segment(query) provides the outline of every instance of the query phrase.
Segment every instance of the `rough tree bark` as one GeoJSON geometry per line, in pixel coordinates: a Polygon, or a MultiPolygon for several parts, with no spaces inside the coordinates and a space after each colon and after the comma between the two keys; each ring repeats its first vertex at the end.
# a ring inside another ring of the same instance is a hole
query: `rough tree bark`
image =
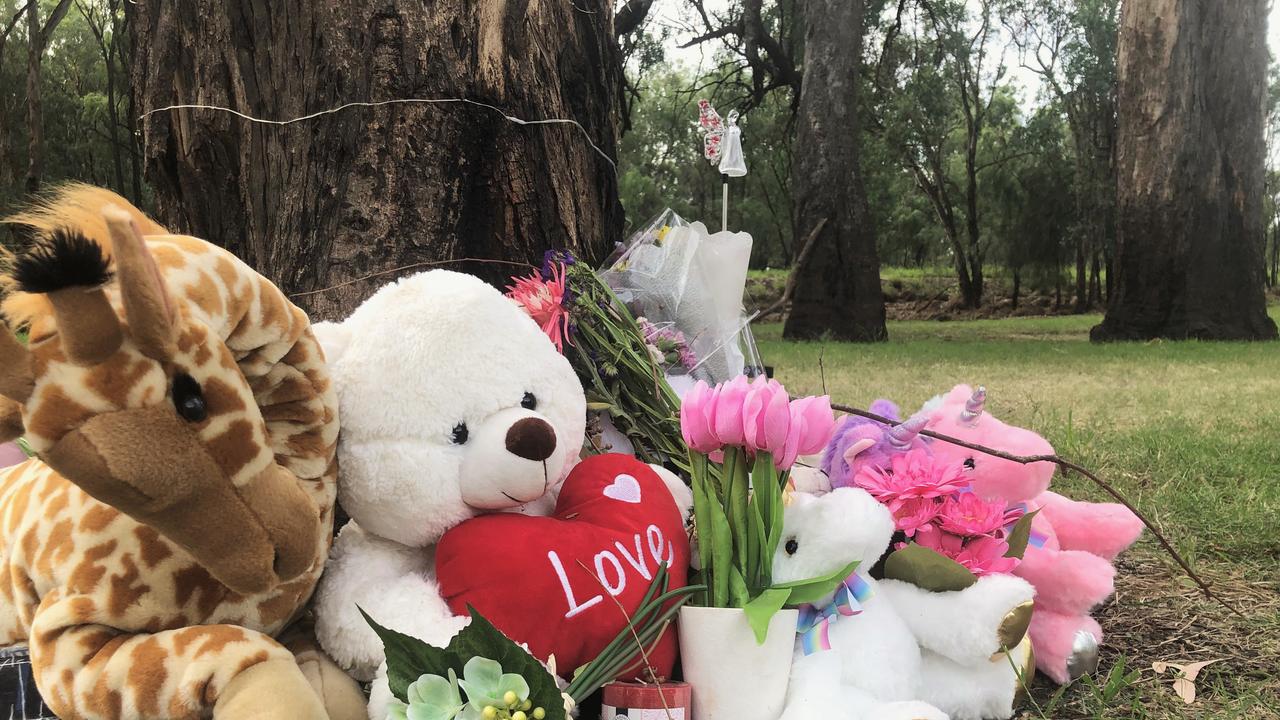
{"type": "Polygon", "coordinates": [[[1274,339],[1278,330],[1266,313],[1259,237],[1263,231],[1264,145],[1263,125],[1267,62],[1266,1],[1130,0],[1124,4],[1119,45],[1117,166],[1118,198],[1117,280],[1105,320],[1091,331],[1095,341],[1155,338],[1274,339]]]}
{"type": "Polygon", "coordinates": [[[880,283],[876,239],[860,170],[857,96],[862,44],[863,0],[808,0],[803,8],[805,28],[803,79],[796,119],[797,133],[792,165],[792,193],[794,198],[793,237],[800,240],[818,229],[812,256],[792,270],[797,275],[793,303],[784,328],[784,336],[795,340],[829,335],[840,340],[875,341],[886,339],[885,310],[880,283]]]}
{"type": "Polygon", "coordinates": [[[41,24],[39,2],[34,0],[26,5],[28,48],[28,57],[26,83],[27,100],[28,148],[28,166],[25,181],[25,188],[28,193],[36,193],[40,188],[43,172],[43,111],[41,81],[43,58],[53,32],[65,16],[72,0],[59,0],[45,21],[41,24]]]}
{"type": "MultiPolygon", "coordinates": [[[[411,264],[465,258],[539,262],[544,250],[562,246],[595,260],[620,236],[622,216],[614,170],[587,142],[587,137],[612,158],[616,153],[616,113],[621,75],[612,28],[612,0],[539,3],[526,0],[336,0],[324,3],[294,0],[265,4],[251,0],[144,0],[128,6],[133,52],[133,87],[139,112],[181,102],[226,106],[256,117],[285,119],[351,102],[411,98],[469,98],[523,119],[573,118],[587,133],[571,125],[517,125],[491,109],[468,104],[401,104],[349,109],[285,126],[267,126],[209,110],[181,110],[150,114],[142,124],[146,176],[152,183],[161,220],[224,246],[294,294],[350,283],[294,299],[318,318],[341,316],[377,288],[402,273],[366,276],[411,264]]],[[[500,284],[521,268],[488,264],[448,264],[500,284]]]]}

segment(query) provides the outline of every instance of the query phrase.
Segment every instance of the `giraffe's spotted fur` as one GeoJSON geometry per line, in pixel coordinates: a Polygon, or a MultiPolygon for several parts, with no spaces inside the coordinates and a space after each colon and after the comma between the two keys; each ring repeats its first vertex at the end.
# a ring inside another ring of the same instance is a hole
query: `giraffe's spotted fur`
{"type": "MultiPolygon", "coordinates": [[[[240,595],[217,580],[184,549],[153,528],[97,500],[37,458],[0,473],[0,647],[29,643],[40,689],[50,707],[65,718],[192,718],[206,716],[227,683],[246,667],[290,654],[271,638],[300,611],[318,579],[330,536],[335,481],[336,401],[306,316],[273,286],[227,252],[197,239],[171,235],[130,207],[172,300],[177,332],[174,357],[158,362],[133,344],[118,282],[104,285],[104,292],[121,323],[125,341],[109,358],[93,366],[77,365],[65,356],[47,297],[14,292],[3,304],[9,322],[28,325],[34,390],[21,408],[26,440],[39,453],[46,453],[89,420],[125,411],[171,407],[170,389],[175,372],[186,372],[202,387],[209,415],[190,430],[228,482],[242,488],[276,464],[293,474],[314,503],[322,520],[314,538],[315,558],[306,572],[265,592],[240,595]]],[[[17,218],[41,231],[63,226],[82,232],[112,255],[100,208],[108,203],[128,208],[126,202],[106,191],[76,186],[47,207],[17,218]]],[[[175,480],[183,477],[184,467],[172,467],[175,480]]]]}

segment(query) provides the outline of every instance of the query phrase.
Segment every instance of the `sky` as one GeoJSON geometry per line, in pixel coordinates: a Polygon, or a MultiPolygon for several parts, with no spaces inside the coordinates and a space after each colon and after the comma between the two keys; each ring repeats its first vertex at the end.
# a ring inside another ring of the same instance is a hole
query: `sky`
{"type": "MultiPolygon", "coordinates": [[[[681,49],[677,46],[690,38],[689,33],[677,32],[667,48],[668,57],[693,69],[711,67],[711,51],[703,47],[681,49]]],[[[687,5],[683,0],[658,0],[653,7],[651,22],[674,28],[682,26],[681,17],[687,5]]],[[[1010,56],[1010,78],[1023,88],[1024,100],[1034,100],[1038,87],[1038,79],[1028,71],[1017,67],[1016,58],[1010,56]]],[[[1276,0],[1270,10],[1267,37],[1272,56],[1280,59],[1280,0],[1276,0]]],[[[732,0],[706,0],[705,5],[710,13],[730,6],[732,0]]],[[[976,4],[974,0],[970,0],[971,4],[976,4]]]]}

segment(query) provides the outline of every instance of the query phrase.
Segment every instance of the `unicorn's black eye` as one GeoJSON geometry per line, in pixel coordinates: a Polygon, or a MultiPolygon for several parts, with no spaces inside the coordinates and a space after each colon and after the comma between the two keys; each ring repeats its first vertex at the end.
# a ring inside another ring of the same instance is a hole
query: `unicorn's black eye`
{"type": "Polygon", "coordinates": [[[525,409],[530,410],[536,410],[538,402],[536,396],[530,392],[525,392],[520,405],[525,409]]]}
{"type": "Polygon", "coordinates": [[[975,461],[973,457],[969,457],[964,461],[963,465],[967,470],[971,470],[975,469],[976,465],[975,461]]]}
{"type": "Polygon", "coordinates": [[[192,377],[184,373],[179,373],[174,378],[172,390],[172,395],[175,408],[178,414],[186,421],[196,423],[204,421],[208,415],[206,403],[200,386],[192,377]]]}
{"type": "Polygon", "coordinates": [[[795,554],[798,551],[799,547],[798,541],[793,537],[787,539],[784,548],[785,552],[790,556],[795,554]]]}
{"type": "Polygon", "coordinates": [[[469,437],[469,431],[467,425],[464,423],[458,423],[453,429],[451,433],[450,440],[454,445],[461,445],[466,443],[469,437]]]}

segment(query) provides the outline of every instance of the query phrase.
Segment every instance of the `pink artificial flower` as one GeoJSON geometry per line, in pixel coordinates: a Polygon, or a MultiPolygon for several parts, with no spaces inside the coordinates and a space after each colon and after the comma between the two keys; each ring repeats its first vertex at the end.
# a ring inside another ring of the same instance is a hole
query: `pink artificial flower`
{"type": "Polygon", "coordinates": [[[793,418],[797,416],[802,417],[804,430],[799,439],[798,451],[799,455],[811,455],[824,449],[834,431],[835,419],[830,404],[830,397],[825,396],[811,396],[798,399],[791,402],[791,411],[793,418]]]}
{"type": "Polygon", "coordinates": [[[937,463],[925,448],[916,448],[907,452],[893,455],[889,467],[875,466],[864,466],[854,478],[854,484],[866,490],[895,514],[904,501],[915,499],[932,499],[946,496],[963,491],[969,487],[969,480],[962,474],[961,465],[937,463]]]}
{"type": "Polygon", "coordinates": [[[680,417],[682,436],[687,446],[697,452],[708,453],[714,452],[722,446],[714,431],[714,413],[716,401],[716,391],[700,380],[683,397],[680,410],[680,417]]]}
{"type": "Polygon", "coordinates": [[[751,390],[750,382],[742,375],[717,387],[718,394],[715,403],[714,432],[721,445],[746,447],[743,418],[745,405],[751,390]]]}
{"type": "Polygon", "coordinates": [[[527,277],[513,279],[514,284],[508,287],[507,296],[516,302],[536,322],[552,341],[559,352],[563,353],[563,344],[569,337],[569,326],[570,316],[565,302],[567,283],[565,276],[565,266],[561,263],[554,263],[551,267],[551,279],[545,279],[537,273],[527,277]]]}
{"type": "Polygon", "coordinates": [[[993,535],[1006,525],[1005,504],[998,501],[992,502],[984,501],[973,492],[955,494],[944,501],[938,515],[940,529],[963,536],[972,536],[993,535]]]}
{"type": "Polygon", "coordinates": [[[743,421],[746,446],[753,452],[763,451],[778,455],[784,451],[791,420],[788,395],[784,387],[776,381],[760,376],[751,382],[749,392],[744,403],[743,421]]]}
{"type": "Polygon", "coordinates": [[[934,529],[943,503],[940,499],[910,499],[902,502],[897,512],[894,513],[896,529],[903,532],[907,537],[914,537],[919,533],[926,533],[934,529]]]}
{"type": "Polygon", "coordinates": [[[962,565],[976,576],[1011,573],[1018,565],[1018,559],[1005,557],[1009,549],[1008,544],[1003,540],[984,536],[968,540],[962,537],[934,528],[928,528],[917,532],[914,539],[919,545],[930,548],[962,565]]]}
{"type": "Polygon", "coordinates": [[[1010,548],[1004,540],[984,536],[968,541],[958,555],[952,558],[979,577],[990,574],[1009,574],[1020,564],[1017,558],[1004,557],[1010,548]]]}

